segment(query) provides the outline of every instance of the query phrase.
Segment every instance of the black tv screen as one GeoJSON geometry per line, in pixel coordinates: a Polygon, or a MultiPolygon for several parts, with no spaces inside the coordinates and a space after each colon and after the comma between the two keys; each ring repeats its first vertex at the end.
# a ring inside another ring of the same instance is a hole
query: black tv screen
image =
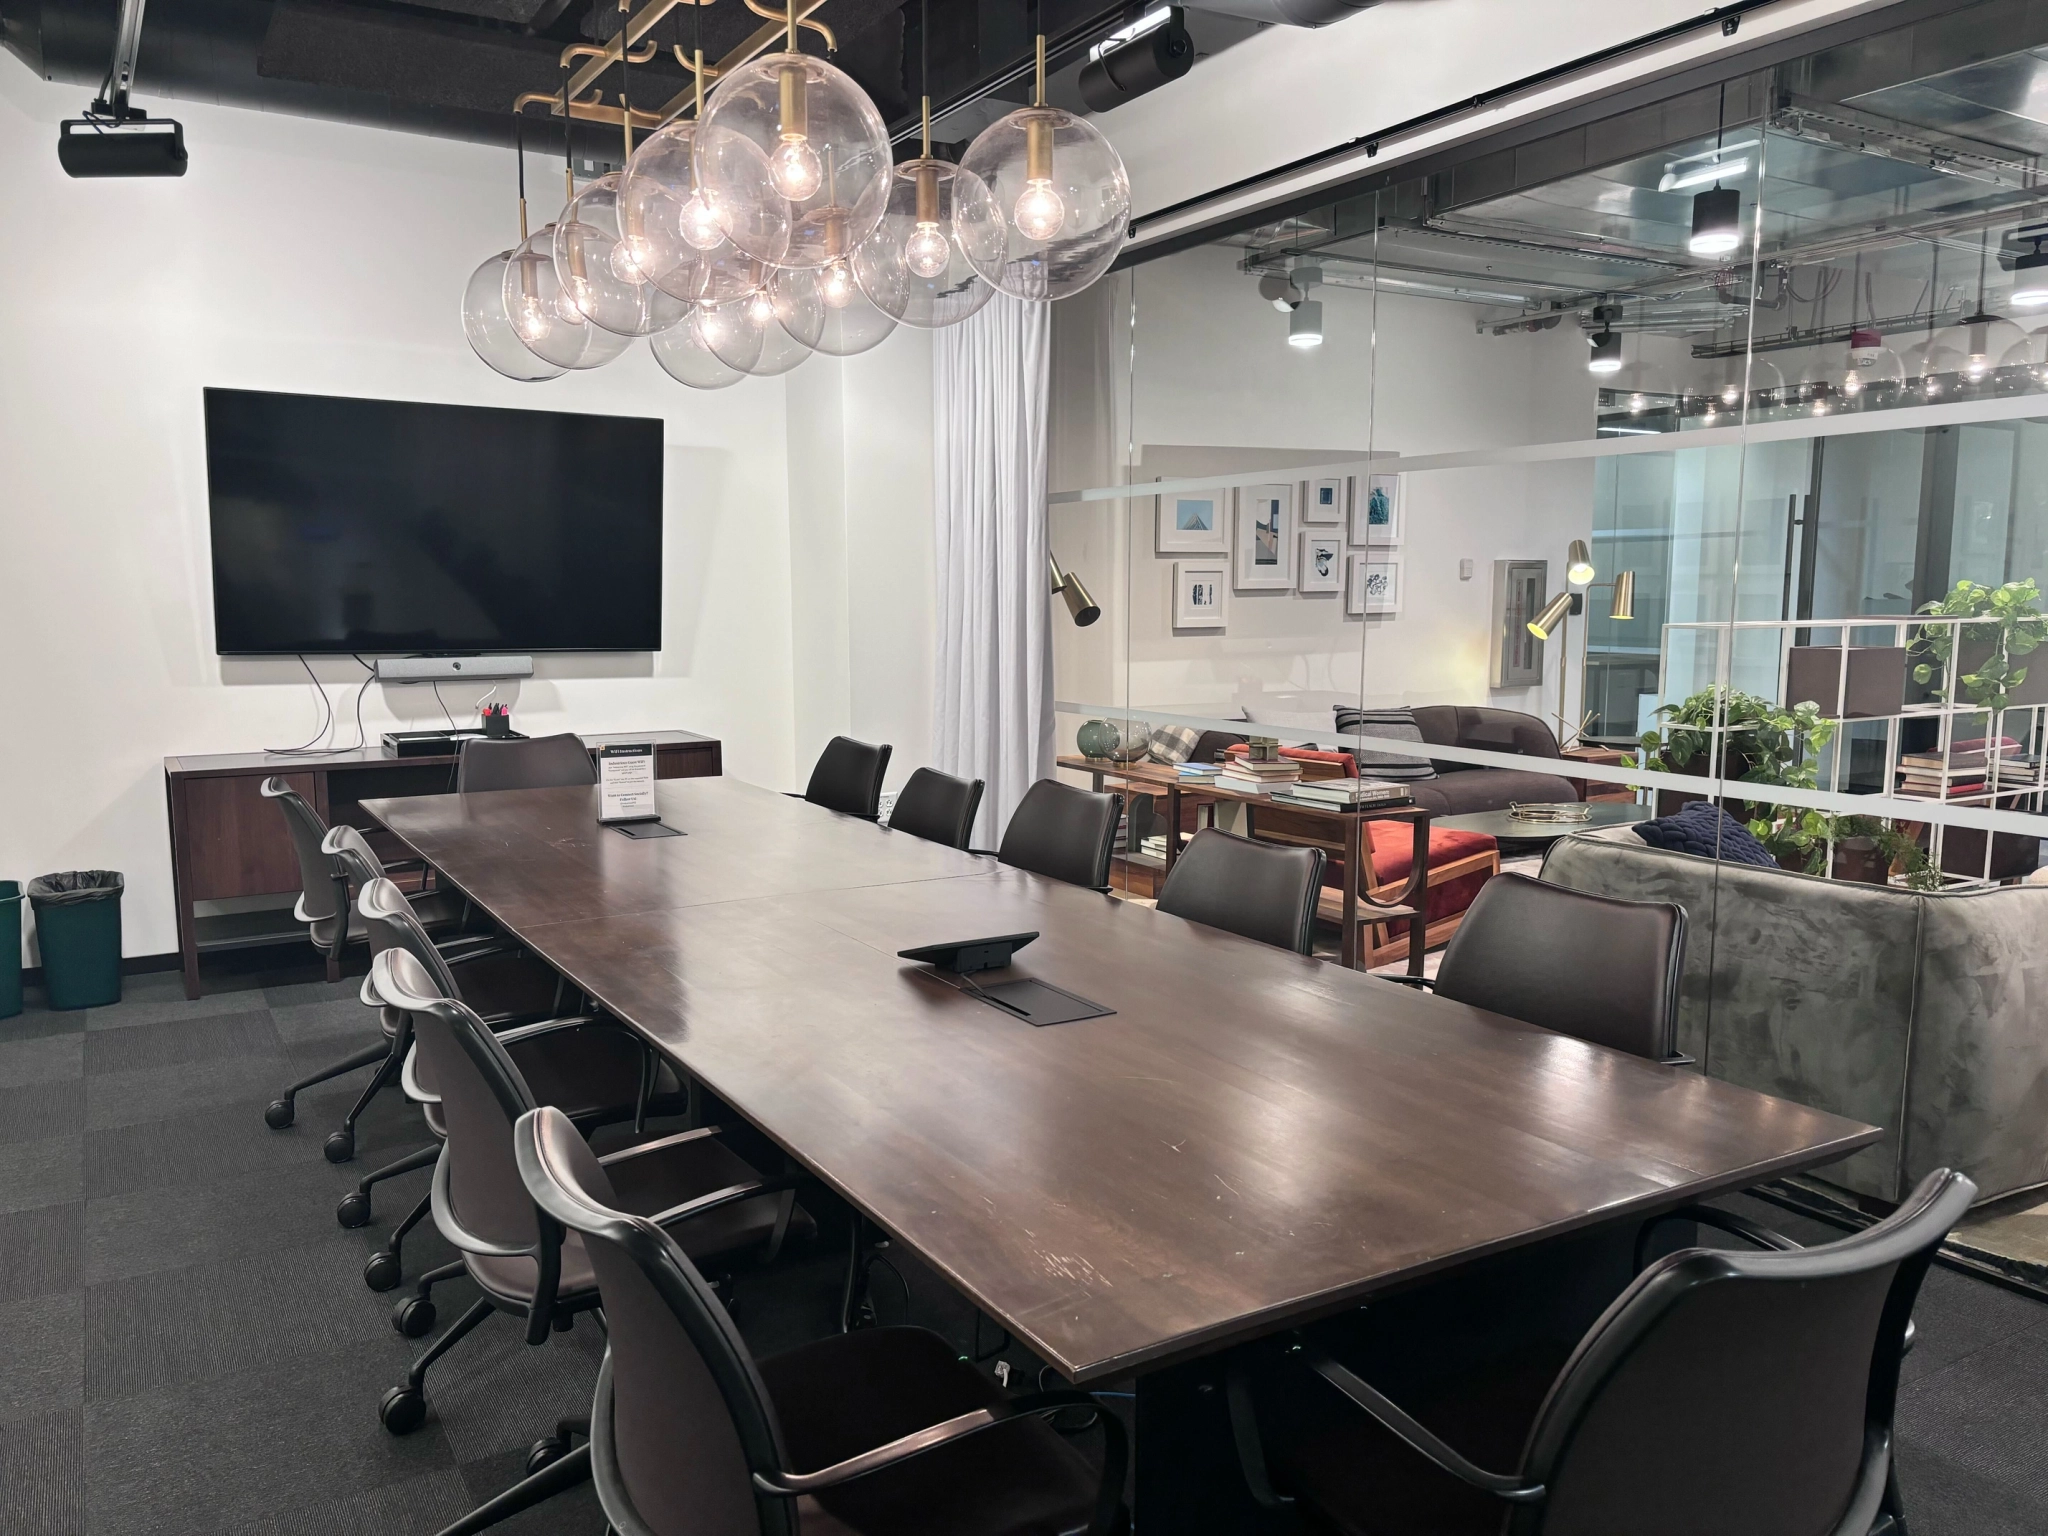
{"type": "Polygon", "coordinates": [[[216,643],[221,654],[519,652],[653,650],[661,645],[663,429],[660,420],[208,388],[205,403],[216,643]]]}

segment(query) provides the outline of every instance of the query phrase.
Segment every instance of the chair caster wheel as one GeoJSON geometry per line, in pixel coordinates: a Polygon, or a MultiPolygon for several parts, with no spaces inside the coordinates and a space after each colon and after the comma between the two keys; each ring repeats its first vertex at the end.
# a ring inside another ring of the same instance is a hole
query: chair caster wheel
{"type": "Polygon", "coordinates": [[[402,1279],[402,1266],[398,1254],[385,1250],[373,1254],[364,1267],[363,1276],[366,1287],[377,1292],[385,1292],[396,1287],[402,1279]]]}
{"type": "Polygon", "coordinates": [[[362,1227],[368,1223],[372,1215],[370,1195],[361,1191],[354,1191],[345,1196],[337,1205],[336,1218],[340,1226],[351,1229],[362,1227]]]}
{"type": "Polygon", "coordinates": [[[284,1129],[293,1125],[295,1117],[295,1104],[291,1098],[282,1098],[269,1104],[266,1109],[264,1116],[266,1124],[272,1129],[284,1129]]]}
{"type": "Polygon", "coordinates": [[[324,1156],[331,1163],[339,1164],[352,1160],[354,1153],[354,1140],[352,1131],[342,1130],[334,1133],[327,1138],[323,1147],[324,1156]]]}
{"type": "Polygon", "coordinates": [[[396,1436],[408,1435],[420,1428],[425,1421],[426,1409],[423,1393],[409,1386],[390,1388],[384,1395],[379,1406],[380,1422],[387,1431],[396,1436]]]}
{"type": "Polygon", "coordinates": [[[549,1436],[536,1441],[531,1447],[526,1458],[525,1471],[528,1476],[533,1476],[568,1454],[570,1447],[564,1440],[555,1436],[549,1436]]]}
{"type": "Polygon", "coordinates": [[[413,1296],[399,1303],[392,1312],[392,1322],[396,1331],[407,1338],[420,1338],[432,1330],[436,1320],[436,1309],[434,1303],[426,1297],[413,1296]]]}

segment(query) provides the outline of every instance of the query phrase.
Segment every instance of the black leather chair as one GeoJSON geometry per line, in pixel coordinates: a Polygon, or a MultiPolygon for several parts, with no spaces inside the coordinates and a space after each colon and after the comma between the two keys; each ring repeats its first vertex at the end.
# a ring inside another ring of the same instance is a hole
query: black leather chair
{"type": "Polygon", "coordinates": [[[872,745],[841,736],[829,740],[817,761],[805,792],[800,798],[827,809],[873,821],[878,818],[880,795],[893,748],[888,744],[872,745]]]}
{"type": "Polygon", "coordinates": [[[985,786],[981,779],[963,780],[923,766],[914,772],[899,792],[888,821],[891,829],[959,849],[968,849],[985,786]]]}
{"type": "MultiPolygon", "coordinates": [[[[1325,1383],[1335,1424],[1273,1451],[1279,1480],[1269,1483],[1255,1434],[1238,1436],[1252,1486],[1269,1503],[1290,1496],[1336,1529],[1385,1536],[1598,1536],[1650,1531],[1664,1536],[1904,1536],[1904,1515],[1892,1467],[1893,1409],[1915,1298],[1935,1251],[1977,1193],[1967,1177],[1944,1170],[1930,1174],[1887,1219],[1858,1234],[1813,1250],[1707,1207],[1674,1212],[1773,1251],[1688,1248],[1651,1263],[1575,1345],[1533,1346],[1521,1359],[1471,1358],[1455,1339],[1442,1340],[1445,1367],[1404,1408],[1312,1342],[1295,1357],[1325,1383]]],[[[1300,1408],[1310,1387],[1299,1366],[1283,1366],[1288,1397],[1267,1396],[1268,1408],[1300,1408]]]]}
{"type": "Polygon", "coordinates": [[[1312,952],[1313,928],[1325,859],[1322,849],[1260,842],[1215,829],[1199,830],[1177,858],[1157,898],[1157,910],[1306,955],[1312,952]]]}
{"type": "Polygon", "coordinates": [[[536,1205],[587,1254],[603,1298],[610,1339],[592,1410],[589,1443],[442,1534],[464,1536],[591,1476],[610,1527],[628,1536],[689,1530],[786,1536],[809,1532],[870,1536],[1014,1536],[1058,1532],[1106,1536],[1121,1524],[1125,1445],[1121,1422],[1086,1393],[1059,1390],[1011,1399],[940,1337],[921,1328],[887,1327],[833,1336],[757,1362],[683,1247],[654,1222],[625,1213],[604,1168],[563,1117],[545,1109],[522,1115],[514,1138],[520,1173],[536,1205]],[[1065,1406],[1095,1409],[1106,1440],[1100,1474],[1044,1418],[1065,1406]]]}
{"type": "Polygon", "coordinates": [[[572,732],[543,737],[501,740],[470,738],[465,740],[458,761],[456,790],[463,793],[503,790],[585,786],[599,782],[588,746],[572,732]]]}
{"type": "Polygon", "coordinates": [[[1109,870],[1122,808],[1121,795],[1080,790],[1048,778],[1032,785],[1012,816],[996,855],[1001,863],[1099,891],[1109,890],[1109,870]]]}
{"type": "Polygon", "coordinates": [[[1596,1043],[1674,1065],[1691,1061],[1676,1051],[1675,1034],[1686,941],[1686,913],[1680,905],[1629,901],[1593,895],[1508,872],[1486,882],[1448,946],[1433,984],[1436,994],[1596,1043]]]}
{"type": "MultiPolygon", "coordinates": [[[[447,1137],[435,1165],[431,1208],[437,1228],[462,1257],[437,1279],[465,1271],[484,1295],[431,1344],[399,1387],[390,1388],[380,1403],[380,1420],[391,1434],[409,1434],[425,1421],[424,1379],[431,1364],[497,1309],[525,1318],[527,1343],[538,1345],[600,1302],[594,1273],[581,1237],[541,1218],[520,1182],[512,1145],[513,1124],[538,1102],[513,1052],[551,1037],[567,1047],[550,1055],[558,1070],[590,1073],[607,1036],[629,1036],[626,1049],[638,1057],[625,1026],[608,1020],[557,1021],[494,1035],[469,1008],[447,995],[414,953],[394,944],[373,961],[372,982],[382,1000],[410,1015],[417,1048],[434,1076],[447,1137]]],[[[795,1180],[766,1178],[723,1145],[712,1127],[669,1136],[595,1160],[604,1168],[619,1200],[660,1228],[673,1226],[700,1259],[753,1248],[772,1258],[792,1225],[795,1180]]],[[[400,1332],[416,1334],[403,1320],[414,1299],[398,1309],[400,1332]]],[[[560,1114],[568,1135],[583,1141],[567,1113],[560,1114]]]]}

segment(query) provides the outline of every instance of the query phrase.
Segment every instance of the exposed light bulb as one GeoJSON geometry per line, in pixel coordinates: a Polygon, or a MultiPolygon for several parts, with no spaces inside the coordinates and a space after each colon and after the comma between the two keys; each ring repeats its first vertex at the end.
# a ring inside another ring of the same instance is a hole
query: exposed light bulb
{"type": "Polygon", "coordinates": [[[827,306],[834,309],[844,309],[856,298],[857,291],[850,270],[844,261],[836,261],[829,264],[822,275],[819,285],[819,295],[827,306]]]}
{"type": "Polygon", "coordinates": [[[1066,208],[1048,178],[1028,180],[1013,209],[1015,227],[1028,239],[1040,242],[1050,241],[1058,234],[1064,223],[1066,208]]]}
{"type": "Polygon", "coordinates": [[[1636,392],[1630,398],[1628,404],[1628,411],[1631,416],[1639,416],[1646,410],[1648,402],[1645,395],[1636,392]]]}
{"type": "Polygon", "coordinates": [[[951,258],[950,244],[935,222],[919,222],[904,246],[904,261],[910,271],[922,278],[937,277],[946,270],[951,258]]]}
{"type": "Polygon", "coordinates": [[[590,300],[587,278],[572,277],[559,296],[556,307],[559,318],[567,324],[581,325],[587,322],[581,305],[590,300]]]}
{"type": "Polygon", "coordinates": [[[1842,391],[1845,396],[1853,399],[1860,395],[1864,387],[1864,382],[1861,374],[1852,368],[1844,377],[1841,384],[1842,391]]]}
{"type": "Polygon", "coordinates": [[[1723,387],[1720,396],[1722,403],[1732,407],[1740,401],[1742,394],[1740,384],[1731,381],[1723,387]]]}
{"type": "Polygon", "coordinates": [[[766,289],[757,289],[747,300],[745,313],[749,321],[759,326],[764,326],[774,321],[776,317],[776,310],[773,300],[766,289]]]}
{"type": "Polygon", "coordinates": [[[770,178],[779,194],[793,202],[804,202],[816,194],[822,182],[822,168],[819,158],[803,136],[785,134],[770,160],[770,178]]]}
{"type": "Polygon", "coordinates": [[[517,314],[513,318],[514,327],[522,340],[528,343],[537,342],[547,334],[550,322],[545,308],[537,295],[529,293],[520,298],[517,314]]]}
{"type": "Polygon", "coordinates": [[[609,265],[615,276],[622,282],[638,284],[646,281],[646,268],[651,256],[651,245],[643,236],[629,235],[615,243],[609,255],[609,265]]]}
{"type": "Polygon", "coordinates": [[[1964,371],[1971,382],[1979,382],[1989,373],[1991,366],[1991,360],[1987,354],[1980,352],[1973,352],[1967,360],[1964,371]]]}
{"type": "Polygon", "coordinates": [[[708,193],[699,187],[681,207],[678,219],[680,232],[683,238],[692,248],[702,251],[713,250],[726,241],[727,234],[718,209],[708,193]]]}

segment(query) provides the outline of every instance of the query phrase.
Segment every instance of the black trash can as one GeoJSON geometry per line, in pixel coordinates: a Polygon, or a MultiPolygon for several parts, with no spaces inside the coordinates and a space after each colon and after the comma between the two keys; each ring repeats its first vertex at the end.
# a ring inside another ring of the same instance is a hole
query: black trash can
{"type": "Polygon", "coordinates": [[[91,870],[55,873],[31,879],[27,894],[34,911],[49,1007],[53,1009],[76,1009],[118,1003],[122,994],[120,902],[125,882],[120,872],[91,870]]]}
{"type": "Polygon", "coordinates": [[[21,972],[21,887],[16,881],[0,881],[0,1018],[12,1017],[22,1011],[23,1003],[21,972]]]}

